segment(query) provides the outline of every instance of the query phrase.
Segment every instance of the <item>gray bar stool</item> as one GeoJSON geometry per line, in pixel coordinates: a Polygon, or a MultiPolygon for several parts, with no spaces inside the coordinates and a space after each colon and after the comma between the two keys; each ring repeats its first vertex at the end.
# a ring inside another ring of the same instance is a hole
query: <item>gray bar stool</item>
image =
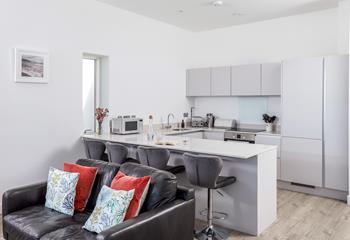
{"type": "Polygon", "coordinates": [[[202,236],[204,235],[206,239],[223,239],[218,232],[214,229],[213,224],[213,190],[216,189],[225,187],[232,184],[236,182],[236,177],[232,176],[228,177],[219,176],[223,166],[223,162],[221,158],[213,156],[196,155],[187,153],[183,155],[186,172],[187,177],[191,184],[197,186],[209,189],[208,190],[208,201],[207,218],[207,222],[208,226],[200,232],[196,232],[195,236],[199,239],[203,239],[202,236]]]}
{"type": "Polygon", "coordinates": [[[90,159],[100,160],[104,161],[108,161],[108,157],[106,153],[105,154],[106,147],[104,143],[99,141],[92,140],[84,138],[83,140],[84,144],[85,153],[87,158],[90,159]]]}
{"type": "Polygon", "coordinates": [[[141,164],[149,166],[158,169],[167,171],[173,173],[173,174],[177,174],[185,171],[185,167],[183,166],[170,166],[169,167],[168,162],[170,158],[170,152],[168,149],[152,147],[147,147],[139,146],[137,150],[138,160],[139,160],[141,164]]]}
{"type": "Polygon", "coordinates": [[[113,162],[115,163],[122,164],[126,162],[130,162],[139,163],[136,159],[128,158],[129,152],[128,148],[122,144],[114,143],[107,142],[106,145],[109,162],[113,162]]]}

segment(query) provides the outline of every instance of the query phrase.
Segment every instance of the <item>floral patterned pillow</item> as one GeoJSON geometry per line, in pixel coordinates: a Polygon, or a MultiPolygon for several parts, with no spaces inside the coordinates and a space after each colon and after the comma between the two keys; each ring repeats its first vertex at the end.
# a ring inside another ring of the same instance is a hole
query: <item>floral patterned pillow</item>
{"type": "Polygon", "coordinates": [[[83,227],[83,228],[92,232],[99,233],[109,228],[122,222],[125,218],[126,212],[133,197],[134,193],[134,189],[129,191],[118,190],[114,190],[104,185],[98,196],[97,202],[93,212],[83,227]]]}
{"type": "Polygon", "coordinates": [[[79,179],[79,173],[74,173],[66,172],[50,167],[49,172],[48,178],[46,198],[45,207],[52,209],[65,214],[73,216],[74,212],[74,203],[76,192],[76,186],[79,179]]]}

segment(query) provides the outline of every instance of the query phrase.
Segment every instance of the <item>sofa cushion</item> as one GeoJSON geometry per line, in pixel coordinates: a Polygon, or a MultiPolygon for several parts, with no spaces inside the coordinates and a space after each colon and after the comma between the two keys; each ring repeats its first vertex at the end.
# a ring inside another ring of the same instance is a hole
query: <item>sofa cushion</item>
{"type": "Polygon", "coordinates": [[[177,186],[177,181],[175,175],[168,172],[142,165],[133,163],[126,163],[121,166],[120,171],[122,171],[125,175],[130,176],[138,177],[151,176],[151,180],[147,196],[140,213],[148,211],[154,209],[172,201],[176,198],[177,186]]]}
{"type": "Polygon", "coordinates": [[[83,229],[81,225],[72,225],[64,228],[62,228],[47,234],[42,237],[41,240],[55,240],[59,239],[70,240],[96,240],[97,238],[97,234],[89,232],[89,231],[83,229]]]}
{"type": "Polygon", "coordinates": [[[117,190],[123,190],[128,191],[133,189],[135,190],[133,198],[130,204],[128,209],[124,220],[127,220],[131,218],[135,217],[140,214],[139,213],[146,198],[151,178],[150,176],[140,177],[126,176],[123,172],[119,171],[113,180],[111,184],[111,188],[117,190]]]}
{"type": "Polygon", "coordinates": [[[9,214],[4,217],[4,224],[6,232],[10,234],[12,238],[20,240],[21,239],[29,240],[40,239],[44,235],[58,229],[63,228],[70,225],[74,225],[78,224],[83,225],[87,219],[88,219],[89,215],[85,213],[79,213],[74,215],[73,217],[68,215],[63,214],[51,209],[45,208],[45,205],[36,205],[38,206],[29,207],[19,211],[9,214]]]}
{"type": "Polygon", "coordinates": [[[120,166],[119,164],[105,162],[103,161],[87,159],[81,159],[76,162],[76,163],[83,166],[93,167],[97,167],[97,172],[93,187],[86,207],[85,210],[89,212],[92,212],[96,204],[97,198],[100,191],[104,185],[109,186],[110,186],[113,179],[119,170],[120,166]]]}
{"type": "Polygon", "coordinates": [[[64,171],[70,172],[79,173],[79,179],[76,188],[76,195],[74,204],[75,208],[75,210],[79,212],[83,212],[86,206],[88,200],[91,193],[91,191],[96,175],[97,171],[97,167],[89,167],[78,165],[79,164],[64,163],[64,171]]]}
{"type": "Polygon", "coordinates": [[[104,186],[101,190],[94,210],[84,225],[83,228],[92,232],[99,233],[118,224],[122,223],[125,217],[126,213],[134,194],[135,190],[133,189],[129,191],[119,190],[115,190],[108,187],[104,186]]]}
{"type": "Polygon", "coordinates": [[[80,173],[75,173],[67,172],[63,171],[50,167],[47,184],[46,200],[45,205],[47,207],[68,215],[73,216],[74,212],[74,201],[76,194],[76,188],[80,173]]]}

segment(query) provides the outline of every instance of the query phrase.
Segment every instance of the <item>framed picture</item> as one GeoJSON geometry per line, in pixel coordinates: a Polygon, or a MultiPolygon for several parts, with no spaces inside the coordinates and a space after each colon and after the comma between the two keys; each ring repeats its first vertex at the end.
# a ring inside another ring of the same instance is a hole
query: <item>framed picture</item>
{"type": "Polygon", "coordinates": [[[15,48],[15,82],[24,83],[48,83],[49,63],[49,54],[47,53],[27,50],[15,48]]]}

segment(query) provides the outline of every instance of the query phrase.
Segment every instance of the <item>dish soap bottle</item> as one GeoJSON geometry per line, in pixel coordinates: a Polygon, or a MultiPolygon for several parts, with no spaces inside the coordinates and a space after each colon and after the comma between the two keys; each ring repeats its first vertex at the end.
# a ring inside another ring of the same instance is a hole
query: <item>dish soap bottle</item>
{"type": "Polygon", "coordinates": [[[153,116],[151,115],[149,115],[149,122],[147,136],[147,140],[149,141],[153,141],[154,137],[153,121],[153,116]]]}

